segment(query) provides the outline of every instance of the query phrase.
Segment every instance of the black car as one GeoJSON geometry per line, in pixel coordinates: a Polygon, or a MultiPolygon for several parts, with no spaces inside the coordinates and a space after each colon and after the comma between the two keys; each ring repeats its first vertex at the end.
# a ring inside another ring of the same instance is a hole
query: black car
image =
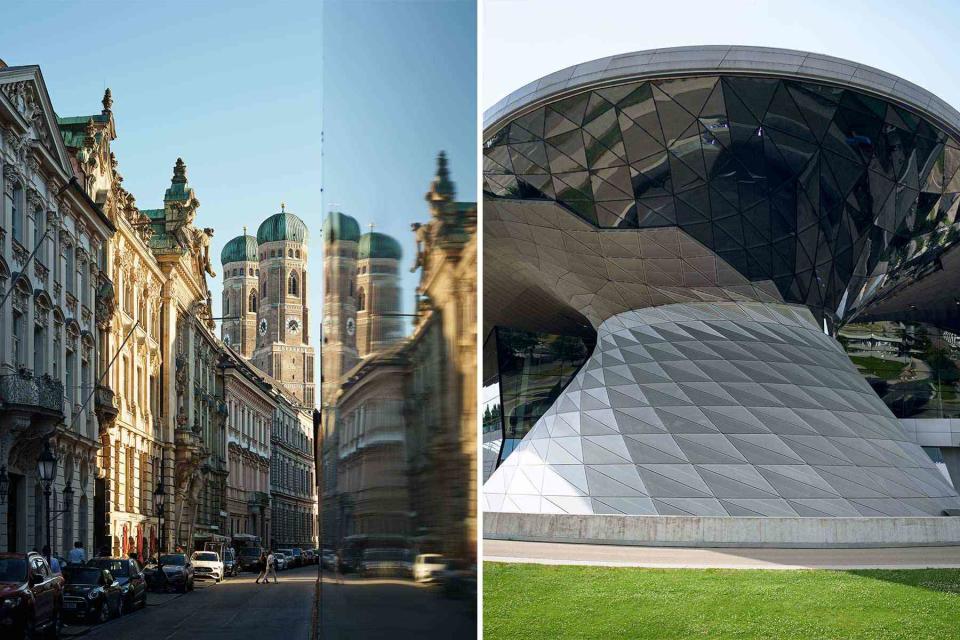
{"type": "Polygon", "coordinates": [[[183,593],[194,588],[194,568],[188,556],[182,553],[160,555],[157,563],[146,567],[144,571],[147,584],[152,589],[161,590],[176,589],[183,593]]]}
{"type": "Polygon", "coordinates": [[[113,578],[109,571],[97,567],[85,566],[66,566],[62,571],[65,582],[63,601],[64,615],[74,618],[81,618],[96,622],[105,622],[112,616],[122,616],[124,606],[122,590],[118,581],[113,578]]]}
{"type": "Polygon", "coordinates": [[[223,560],[224,570],[224,577],[231,576],[237,576],[239,573],[239,568],[236,555],[233,549],[227,548],[224,552],[223,560]]]}
{"type": "Polygon", "coordinates": [[[262,551],[262,547],[242,547],[238,552],[236,562],[239,571],[250,571],[259,573],[262,569],[260,558],[262,551]]]}
{"type": "Polygon", "coordinates": [[[118,558],[98,557],[88,561],[87,566],[92,566],[109,571],[120,585],[124,600],[124,608],[128,611],[145,607],[147,590],[145,577],[141,568],[136,560],[128,558],[118,558]]]}
{"type": "Polygon", "coordinates": [[[32,637],[42,632],[47,632],[58,638],[62,625],[62,598],[64,581],[61,575],[52,573],[45,559],[38,552],[25,553],[0,553],[0,637],[32,637]]]}

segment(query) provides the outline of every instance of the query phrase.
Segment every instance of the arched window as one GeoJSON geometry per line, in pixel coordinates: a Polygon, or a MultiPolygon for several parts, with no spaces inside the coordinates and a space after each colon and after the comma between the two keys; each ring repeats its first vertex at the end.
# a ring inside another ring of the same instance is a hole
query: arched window
{"type": "Polygon", "coordinates": [[[295,251],[295,257],[299,259],[301,257],[299,248],[298,250],[295,251]]]}
{"type": "Polygon", "coordinates": [[[290,248],[288,248],[288,258],[292,258],[294,257],[293,250],[290,248]]]}
{"type": "Polygon", "coordinates": [[[257,296],[255,290],[251,290],[249,295],[248,304],[248,312],[257,312],[257,296]]]}
{"type": "Polygon", "coordinates": [[[229,297],[227,293],[225,291],[223,299],[223,311],[224,315],[229,315],[230,311],[229,306],[229,297]]]}
{"type": "Polygon", "coordinates": [[[357,311],[365,311],[365,293],[362,287],[358,289],[357,300],[357,311]]]}
{"type": "Polygon", "coordinates": [[[297,278],[296,271],[291,271],[288,281],[288,295],[297,296],[299,295],[298,279],[297,278]]]}
{"type": "Polygon", "coordinates": [[[13,238],[22,244],[24,241],[24,227],[25,229],[23,198],[23,190],[20,184],[14,184],[12,190],[12,198],[9,206],[12,214],[12,226],[13,238]]]}
{"type": "Polygon", "coordinates": [[[252,267],[248,267],[248,276],[253,276],[254,274],[254,270],[252,267]]]}
{"type": "Polygon", "coordinates": [[[353,296],[354,294],[354,283],[352,279],[349,282],[349,296],[353,296]]]}
{"type": "Polygon", "coordinates": [[[267,293],[267,283],[265,279],[262,283],[261,288],[261,297],[266,297],[267,293]]]}

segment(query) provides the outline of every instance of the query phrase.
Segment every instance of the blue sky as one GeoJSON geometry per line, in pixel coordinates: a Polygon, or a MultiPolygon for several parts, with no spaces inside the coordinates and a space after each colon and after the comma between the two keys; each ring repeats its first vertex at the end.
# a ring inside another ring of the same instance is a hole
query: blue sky
{"type": "Polygon", "coordinates": [[[507,94],[533,80],[573,64],[620,53],[663,47],[712,44],[732,44],[782,47],[828,54],[880,68],[924,87],[956,107],[960,107],[960,58],[954,55],[956,26],[960,20],[960,3],[947,0],[908,2],[888,0],[709,0],[640,1],[620,0],[529,0],[525,2],[485,1],[483,6],[482,109],[486,109],[507,94]]]}
{"type": "MultiPolygon", "coordinates": [[[[118,137],[113,146],[125,184],[142,208],[159,208],[178,155],[187,163],[189,180],[202,204],[196,224],[215,228],[212,256],[247,224],[250,233],[283,202],[310,225],[313,335],[318,337],[322,296],[320,224],[328,202],[398,238],[404,243],[404,303],[409,311],[416,277],[408,272],[413,246],[410,223],[428,216],[423,196],[432,178],[437,150],[447,149],[461,199],[476,199],[476,11],[473,2],[327,2],[322,13],[320,2],[278,0],[268,3],[216,0],[163,2],[98,0],[90,2],[4,0],[0,26],[0,57],[10,65],[39,64],[58,116],[99,114],[104,87],[112,88],[118,137]],[[321,165],[321,131],[325,127],[327,144],[321,165]]],[[[211,281],[218,316],[220,278],[211,281]]]]}

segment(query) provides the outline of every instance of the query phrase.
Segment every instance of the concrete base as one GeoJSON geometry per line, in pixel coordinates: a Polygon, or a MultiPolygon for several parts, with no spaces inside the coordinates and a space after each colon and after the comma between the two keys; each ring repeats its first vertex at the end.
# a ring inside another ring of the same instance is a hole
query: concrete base
{"type": "Polygon", "coordinates": [[[960,545],[960,517],[741,517],[586,515],[485,512],[483,518],[484,538],[502,540],[654,546],[696,547],[795,548],[843,548],[949,546],[960,545]]]}

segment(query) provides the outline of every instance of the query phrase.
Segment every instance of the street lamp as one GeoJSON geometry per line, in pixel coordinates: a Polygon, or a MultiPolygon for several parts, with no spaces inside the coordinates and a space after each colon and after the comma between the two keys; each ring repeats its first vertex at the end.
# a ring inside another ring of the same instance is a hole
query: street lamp
{"type": "Polygon", "coordinates": [[[44,449],[37,461],[37,473],[44,486],[46,518],[46,547],[52,551],[50,534],[51,526],[50,498],[51,492],[51,485],[55,479],[56,475],[57,459],[50,447],[49,439],[45,443],[44,449]]]}
{"type": "Polygon", "coordinates": [[[165,491],[162,478],[162,476],[154,492],[154,504],[158,519],[158,536],[157,540],[158,546],[158,560],[163,547],[163,522],[165,495],[165,491]]]}

